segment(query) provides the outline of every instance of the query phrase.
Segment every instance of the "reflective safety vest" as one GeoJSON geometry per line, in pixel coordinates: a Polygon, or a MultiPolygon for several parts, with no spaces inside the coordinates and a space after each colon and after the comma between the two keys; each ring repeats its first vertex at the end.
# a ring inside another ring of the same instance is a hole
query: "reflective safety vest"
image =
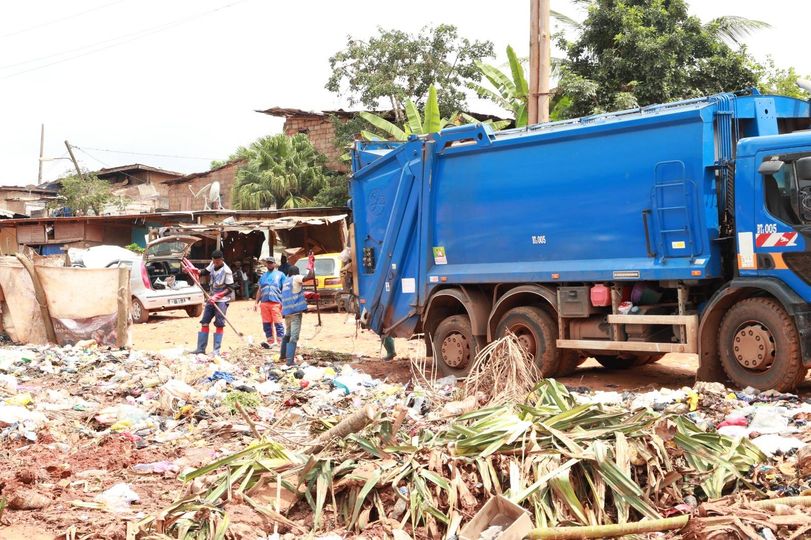
{"type": "Polygon", "coordinates": [[[292,277],[285,280],[282,290],[282,312],[283,316],[288,316],[304,312],[308,309],[303,287],[298,293],[294,293],[292,288],[294,279],[292,277]]]}
{"type": "Polygon", "coordinates": [[[285,276],[280,272],[274,269],[274,270],[263,274],[259,281],[260,291],[260,302],[269,302],[282,303],[282,289],[285,276]]]}

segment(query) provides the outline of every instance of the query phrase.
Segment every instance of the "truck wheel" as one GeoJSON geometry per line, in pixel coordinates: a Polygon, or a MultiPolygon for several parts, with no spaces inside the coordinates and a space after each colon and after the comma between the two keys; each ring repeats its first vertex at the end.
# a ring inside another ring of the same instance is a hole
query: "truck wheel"
{"type": "Polygon", "coordinates": [[[773,389],[783,392],[794,390],[803,380],[807,371],[802,362],[797,331],[793,321],[779,302],[770,298],[758,297],[743,300],[732,306],[722,319],[718,333],[720,359],[722,367],[733,383],[742,388],[749,386],[762,390],[773,389]]]}
{"type": "Polygon", "coordinates": [[[434,333],[432,346],[434,362],[438,373],[443,376],[453,375],[459,377],[465,377],[471,370],[477,351],[476,341],[473,335],[470,320],[466,315],[454,315],[443,320],[437,327],[434,333]]]}
{"type": "MultiPolygon", "coordinates": [[[[518,307],[510,310],[503,316],[496,329],[496,336],[500,338],[506,335],[508,331],[513,333],[529,354],[534,357],[536,366],[544,377],[561,374],[561,367],[573,371],[572,366],[576,367],[576,361],[568,362],[563,366],[556,346],[557,332],[557,326],[553,319],[541,309],[536,307],[518,307]]],[[[576,354],[574,350],[566,352],[576,354]]]]}
{"type": "Polygon", "coordinates": [[[198,305],[190,306],[185,309],[189,317],[196,318],[202,316],[204,309],[203,303],[198,305]]]}
{"type": "Polygon", "coordinates": [[[131,315],[133,322],[138,323],[146,323],[149,318],[149,313],[143,305],[138,299],[133,297],[131,307],[131,315]]]}

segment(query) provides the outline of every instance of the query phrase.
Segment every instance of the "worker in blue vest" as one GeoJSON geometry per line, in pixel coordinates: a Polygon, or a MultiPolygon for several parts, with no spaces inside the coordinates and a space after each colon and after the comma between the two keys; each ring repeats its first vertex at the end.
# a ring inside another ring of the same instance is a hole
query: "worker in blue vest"
{"type": "Polygon", "coordinates": [[[209,326],[213,318],[215,329],[213,353],[217,356],[220,352],[225,324],[225,314],[231,301],[235,299],[235,291],[240,287],[234,281],[233,273],[224,260],[223,251],[215,250],[211,256],[211,263],[199,273],[210,276],[209,300],[206,304],[200,321],[201,327],[198,333],[197,347],[194,352],[200,354],[204,354],[208,343],[209,331],[209,326]]]}
{"type": "Polygon", "coordinates": [[[303,282],[313,277],[313,269],[308,269],[307,275],[302,276],[297,266],[291,265],[288,271],[288,277],[284,282],[282,289],[282,312],[285,322],[285,333],[281,344],[279,361],[285,361],[289,367],[295,365],[297,344],[301,329],[303,314],[309,309],[304,293],[303,282]]]}
{"type": "Polygon", "coordinates": [[[273,346],[280,345],[285,334],[282,310],[282,289],[286,276],[276,268],[276,263],[274,257],[267,257],[263,259],[267,270],[258,281],[259,288],[256,295],[255,311],[261,308],[261,318],[266,341],[261,344],[263,348],[269,349],[273,346]]]}

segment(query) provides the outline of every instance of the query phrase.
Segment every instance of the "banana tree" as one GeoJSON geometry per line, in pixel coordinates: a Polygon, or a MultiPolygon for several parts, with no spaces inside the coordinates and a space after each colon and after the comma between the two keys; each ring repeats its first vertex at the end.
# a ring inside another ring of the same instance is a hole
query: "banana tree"
{"type": "Polygon", "coordinates": [[[450,119],[440,117],[437,93],[435,88],[432,84],[428,90],[428,97],[425,104],[424,117],[420,113],[415,103],[410,99],[405,102],[406,123],[401,127],[376,114],[364,111],[359,113],[361,117],[375,127],[379,132],[362,131],[361,135],[368,140],[391,139],[404,142],[411,134],[423,135],[437,132],[453,123],[450,119]]]}
{"type": "Polygon", "coordinates": [[[476,60],[476,66],[480,73],[489,81],[493,89],[486,87],[474,82],[469,82],[468,86],[476,92],[479,96],[490,100],[507,110],[512,111],[515,119],[515,127],[525,127],[528,122],[528,110],[527,112],[529,94],[527,80],[524,72],[524,68],[512,47],[507,46],[507,55],[511,73],[506,73],[494,66],[476,60]]]}
{"type": "MultiPolygon", "coordinates": [[[[401,127],[377,115],[365,111],[359,113],[360,117],[367,121],[379,131],[361,131],[361,136],[367,140],[381,140],[385,139],[403,141],[413,134],[424,135],[437,132],[447,127],[481,122],[469,114],[456,112],[447,117],[442,117],[439,109],[437,92],[432,84],[429,88],[423,117],[415,104],[411,100],[407,100],[405,105],[406,123],[401,127]]],[[[495,130],[503,129],[509,125],[510,121],[495,121],[488,120],[484,122],[492,125],[495,130]]]]}

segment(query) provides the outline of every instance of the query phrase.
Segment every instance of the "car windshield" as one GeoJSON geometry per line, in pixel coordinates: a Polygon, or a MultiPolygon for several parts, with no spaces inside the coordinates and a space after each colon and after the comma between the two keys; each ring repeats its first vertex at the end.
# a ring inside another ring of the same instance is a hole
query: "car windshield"
{"type": "MultiPolygon", "coordinates": [[[[336,265],[335,260],[331,258],[315,259],[315,274],[318,276],[330,276],[335,275],[336,265]]],[[[295,264],[300,270],[302,274],[306,274],[308,263],[308,259],[304,258],[299,260],[295,264]]]]}
{"type": "Polygon", "coordinates": [[[184,254],[189,242],[179,240],[177,241],[170,241],[157,243],[148,247],[144,253],[150,257],[166,257],[173,256],[180,257],[184,254]]]}

